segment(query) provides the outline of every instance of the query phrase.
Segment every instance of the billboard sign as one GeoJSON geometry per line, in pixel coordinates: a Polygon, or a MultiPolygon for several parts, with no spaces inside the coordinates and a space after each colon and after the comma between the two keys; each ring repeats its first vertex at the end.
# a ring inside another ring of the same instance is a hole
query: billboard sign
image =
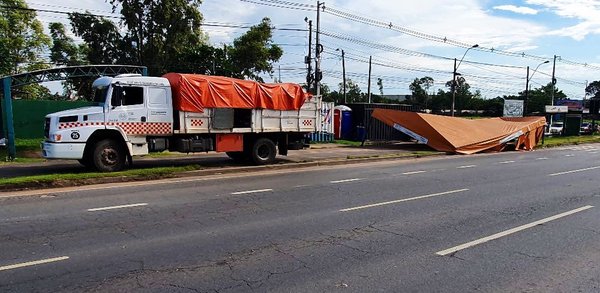
{"type": "Polygon", "coordinates": [[[568,113],[569,106],[545,106],[545,109],[546,113],[552,114],[559,113],[568,113]]]}
{"type": "Polygon", "coordinates": [[[524,104],[522,100],[504,100],[504,107],[503,116],[506,117],[523,117],[524,108],[524,104]]]}

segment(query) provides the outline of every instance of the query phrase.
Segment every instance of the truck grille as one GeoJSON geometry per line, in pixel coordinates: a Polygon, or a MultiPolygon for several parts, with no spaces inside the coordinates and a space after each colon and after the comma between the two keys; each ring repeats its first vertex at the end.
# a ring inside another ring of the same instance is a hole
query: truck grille
{"type": "Polygon", "coordinates": [[[45,138],[49,138],[50,122],[50,118],[45,118],[44,130],[44,134],[45,138]]]}

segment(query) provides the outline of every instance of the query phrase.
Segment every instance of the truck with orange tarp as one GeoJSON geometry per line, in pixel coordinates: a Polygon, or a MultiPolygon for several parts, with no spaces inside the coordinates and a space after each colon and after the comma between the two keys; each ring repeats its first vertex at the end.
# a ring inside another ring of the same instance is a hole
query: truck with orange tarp
{"type": "Polygon", "coordinates": [[[99,78],[93,82],[95,106],[75,109],[50,114],[45,117],[45,140],[42,144],[42,156],[49,159],[75,159],[84,165],[102,171],[115,171],[123,169],[134,156],[167,150],[186,153],[215,151],[224,152],[234,160],[247,161],[257,164],[268,164],[273,162],[277,153],[287,155],[288,150],[301,149],[306,145],[305,134],[316,131],[320,113],[320,100],[305,93],[300,85],[288,83],[267,84],[224,77],[170,73],[160,77],[150,77],[138,75],[125,75],[99,78]]]}

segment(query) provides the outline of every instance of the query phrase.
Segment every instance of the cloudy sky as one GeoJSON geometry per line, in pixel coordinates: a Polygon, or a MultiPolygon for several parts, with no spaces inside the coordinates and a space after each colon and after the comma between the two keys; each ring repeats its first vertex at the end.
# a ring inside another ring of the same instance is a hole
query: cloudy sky
{"type": "MultiPolygon", "coordinates": [[[[373,92],[378,93],[376,82],[378,77],[383,80],[383,94],[408,94],[410,80],[430,75],[436,82],[434,90],[444,87],[445,82],[452,78],[453,59],[462,57],[468,47],[478,43],[478,48],[469,51],[458,70],[472,87],[481,91],[484,97],[515,94],[525,89],[527,66],[531,66],[531,72],[540,64],[547,60],[531,78],[532,88],[550,82],[554,55],[558,55],[556,65],[557,86],[573,99],[583,99],[586,81],[600,80],[600,0],[433,0],[409,1],[375,0],[368,1],[350,0],[326,0],[325,9],[321,16],[321,42],[324,48],[322,67],[325,83],[335,90],[341,81],[341,50],[345,51],[347,77],[358,83],[362,91],[367,92],[368,60],[371,55],[373,59],[372,80],[373,92]]],[[[200,9],[204,16],[206,24],[217,25],[204,27],[214,45],[229,43],[246,30],[229,26],[257,24],[263,17],[270,17],[275,27],[274,41],[284,49],[284,56],[276,66],[275,78],[280,75],[284,81],[303,82],[306,74],[304,58],[308,51],[308,35],[305,17],[316,23],[316,1],[296,0],[203,0],[200,9]]],[[[102,0],[63,0],[58,4],[49,4],[41,0],[26,0],[31,8],[81,12],[86,9],[95,14],[111,14],[111,6],[102,0]]],[[[64,15],[40,12],[38,16],[45,24],[55,21],[68,22],[64,15]]]]}

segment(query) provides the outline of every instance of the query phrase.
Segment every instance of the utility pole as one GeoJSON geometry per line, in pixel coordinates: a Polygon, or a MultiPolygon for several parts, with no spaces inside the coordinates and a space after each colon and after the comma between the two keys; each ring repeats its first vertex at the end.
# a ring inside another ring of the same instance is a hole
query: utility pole
{"type": "Polygon", "coordinates": [[[557,56],[555,54],[554,56],[553,66],[552,75],[552,82],[551,80],[552,88],[551,94],[552,100],[551,105],[554,106],[554,99],[555,85],[556,81],[555,76],[555,72],[556,60],[557,56]]]}
{"type": "Polygon", "coordinates": [[[451,116],[454,117],[455,115],[455,104],[456,90],[456,86],[457,66],[457,60],[458,59],[454,58],[453,76],[452,85],[452,97],[451,112],[451,116]]]}
{"type": "Polygon", "coordinates": [[[527,66],[527,70],[526,85],[525,95],[523,111],[523,115],[525,116],[526,114],[526,109],[528,100],[529,86],[529,76],[530,68],[531,67],[527,66]]]}
{"type": "Polygon", "coordinates": [[[368,84],[368,103],[370,104],[372,102],[371,97],[371,81],[372,63],[372,56],[370,56],[369,61],[369,67],[368,84]]]}
{"type": "Polygon", "coordinates": [[[345,54],[344,50],[341,50],[342,58],[343,77],[343,90],[344,100],[344,104],[347,104],[347,95],[346,82],[346,78],[345,59],[345,54]]]}
{"type": "Polygon", "coordinates": [[[312,20],[305,19],[306,22],[308,20],[309,32],[308,54],[309,55],[305,57],[305,64],[307,64],[307,73],[306,80],[307,88],[307,92],[311,92],[312,88],[312,84],[313,80],[312,75],[312,20]]]}
{"type": "Polygon", "coordinates": [[[315,47],[316,48],[315,55],[315,79],[314,77],[316,90],[315,91],[316,95],[319,96],[320,94],[320,82],[322,78],[322,73],[320,69],[320,55],[323,49],[322,50],[322,45],[320,43],[320,14],[321,6],[325,3],[319,2],[317,2],[317,13],[316,36],[316,42],[315,47]]]}
{"type": "Polygon", "coordinates": [[[278,70],[279,75],[278,73],[279,76],[278,79],[278,83],[282,83],[281,74],[281,66],[279,63],[278,70]]]}

